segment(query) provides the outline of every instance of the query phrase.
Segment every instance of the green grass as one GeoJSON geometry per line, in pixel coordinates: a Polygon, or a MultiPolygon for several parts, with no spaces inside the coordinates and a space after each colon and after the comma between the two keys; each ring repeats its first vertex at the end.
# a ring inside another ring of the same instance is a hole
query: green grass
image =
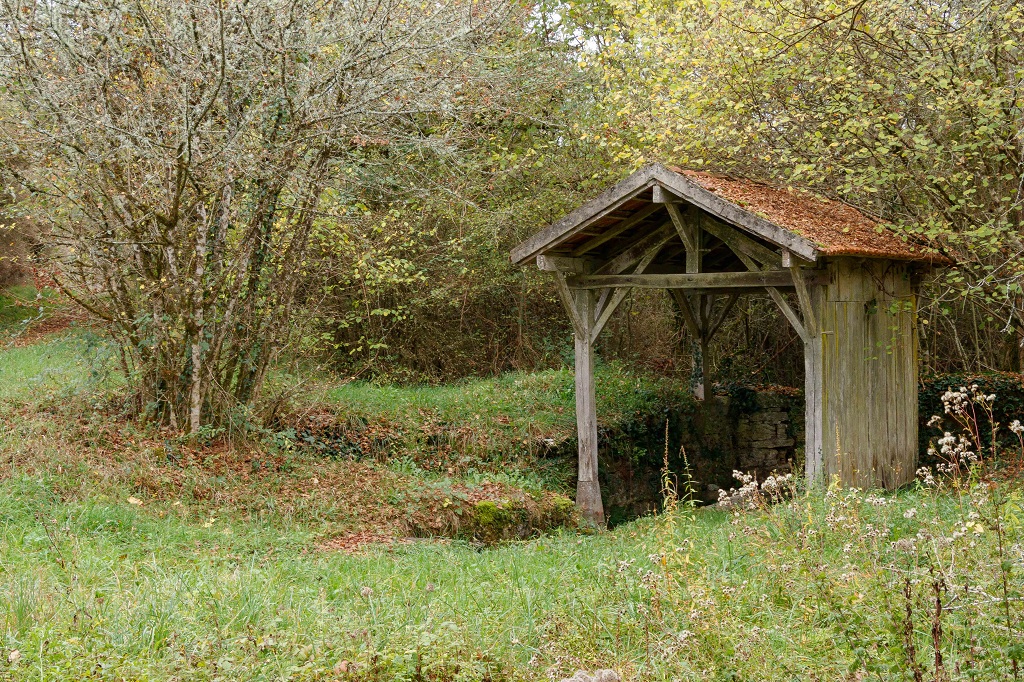
{"type": "Polygon", "coordinates": [[[34,287],[26,285],[9,288],[0,292],[0,400],[37,402],[60,395],[72,395],[101,385],[114,386],[119,385],[119,378],[113,369],[113,348],[106,340],[89,330],[74,328],[48,335],[32,344],[18,343],[32,324],[45,320],[61,308],[62,304],[53,290],[45,290],[40,295],[34,287]]]}
{"type": "MultiPolygon", "coordinates": [[[[29,347],[0,349],[0,680],[243,680],[488,681],[562,679],[578,669],[615,668],[626,681],[711,680],[913,680],[915,665],[927,680],[1012,680],[1014,659],[1024,664],[1024,490],[1018,480],[969,481],[886,494],[841,489],[798,495],[789,502],[737,512],[686,509],[591,535],[563,532],[485,550],[457,540],[416,540],[348,555],[320,544],[341,534],[393,525],[425,489],[443,494],[465,477],[435,481],[414,465],[408,471],[375,462],[332,461],[293,451],[203,450],[113,418],[93,398],[110,360],[99,339],[72,333],[29,347]],[[945,669],[935,672],[936,643],[945,669]]],[[[340,412],[412,429],[425,422],[476,428],[505,443],[572,430],[571,374],[555,371],[433,388],[394,388],[352,384],[331,389],[340,412]]],[[[672,387],[606,366],[602,371],[605,416],[623,420],[671,395],[672,387]]]]}
{"type": "Polygon", "coordinates": [[[61,394],[73,394],[101,384],[116,385],[120,376],[112,371],[113,362],[112,349],[108,343],[91,332],[81,331],[62,334],[31,345],[0,347],[0,400],[14,400],[33,401],[61,394]]]}
{"type": "MultiPolygon", "coordinates": [[[[258,520],[168,500],[137,505],[127,503],[128,494],[64,502],[54,495],[55,476],[12,476],[0,484],[0,635],[5,659],[16,649],[18,661],[0,672],[10,679],[209,680],[346,679],[389,680],[533,680],[572,673],[577,668],[613,667],[628,680],[711,679],[772,680],[815,679],[911,679],[903,637],[906,603],[902,595],[904,577],[912,578],[912,625],[922,667],[930,668],[932,581],[945,581],[942,599],[956,608],[946,613],[941,646],[948,668],[973,664],[980,680],[1005,678],[1015,637],[1000,624],[1002,564],[1019,585],[1020,549],[1000,553],[993,520],[1000,517],[1006,547],[1023,539],[1011,513],[1020,514],[1020,488],[1001,486],[997,494],[1015,496],[996,506],[991,493],[919,491],[877,498],[853,491],[800,498],[793,504],[736,515],[710,511],[646,519],[597,536],[558,535],[484,551],[456,543],[420,542],[358,556],[311,550],[316,528],[280,524],[272,513],[258,520]],[[951,541],[975,509],[992,519],[951,541]]],[[[1022,616],[1019,602],[1013,602],[1014,618],[1022,616]]]]}
{"type": "MultiPolygon", "coordinates": [[[[520,486],[566,489],[571,473],[566,469],[575,451],[575,406],[573,373],[567,369],[530,373],[512,373],[493,378],[470,380],[443,386],[382,386],[360,381],[327,389],[324,400],[334,408],[338,421],[349,433],[350,440],[358,440],[360,432],[372,432],[376,448],[405,467],[418,467],[422,473],[456,471],[460,476],[506,479],[520,486]]],[[[640,376],[617,364],[601,364],[596,371],[598,414],[602,429],[614,434],[671,406],[676,408],[694,400],[687,387],[676,379],[640,376]]]]}
{"type": "MultiPolygon", "coordinates": [[[[357,414],[384,416],[397,421],[422,421],[425,413],[446,422],[506,426],[517,435],[544,433],[561,436],[575,428],[573,372],[567,368],[533,373],[511,373],[494,378],[476,379],[440,386],[381,386],[364,382],[354,382],[331,389],[327,394],[330,400],[357,414]]],[[[614,422],[646,410],[666,395],[682,391],[678,381],[638,376],[618,364],[601,364],[596,373],[601,419],[614,422]]]]}
{"type": "Polygon", "coordinates": [[[26,323],[40,318],[51,312],[59,306],[56,293],[52,290],[45,290],[40,293],[32,285],[19,285],[0,290],[0,340],[4,332],[11,333],[19,331],[26,323]]]}
{"type": "Polygon", "coordinates": [[[94,385],[102,379],[110,377],[110,348],[92,333],[65,334],[29,346],[0,348],[0,399],[31,400],[64,392],[73,393],[94,385]]]}

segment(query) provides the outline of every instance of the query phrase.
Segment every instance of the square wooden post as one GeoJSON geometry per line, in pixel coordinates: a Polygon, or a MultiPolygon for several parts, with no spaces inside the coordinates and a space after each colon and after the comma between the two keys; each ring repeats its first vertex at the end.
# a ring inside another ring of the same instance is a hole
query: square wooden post
{"type": "Polygon", "coordinates": [[[822,393],[822,337],[819,330],[815,330],[804,343],[805,385],[805,476],[809,484],[814,485],[820,484],[823,480],[823,416],[822,393]]]}
{"type": "Polygon", "coordinates": [[[594,343],[593,339],[595,296],[592,290],[575,290],[574,297],[577,317],[582,323],[582,329],[575,330],[575,389],[578,444],[578,477],[576,503],[585,518],[596,525],[604,526],[604,511],[598,477],[598,440],[596,410],[596,394],[594,378],[594,343]]]}

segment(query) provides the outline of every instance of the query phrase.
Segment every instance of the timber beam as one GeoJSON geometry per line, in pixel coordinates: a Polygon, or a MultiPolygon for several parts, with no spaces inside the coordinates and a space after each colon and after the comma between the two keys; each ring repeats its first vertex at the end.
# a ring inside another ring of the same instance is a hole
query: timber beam
{"type": "MultiPolygon", "coordinates": [[[[567,286],[576,289],[596,289],[612,287],[626,287],[672,289],[709,290],[728,290],[772,287],[795,288],[793,274],[788,270],[767,270],[744,272],[670,274],[581,275],[567,278],[567,286]]],[[[815,278],[815,275],[807,275],[808,279],[815,278]]]]}

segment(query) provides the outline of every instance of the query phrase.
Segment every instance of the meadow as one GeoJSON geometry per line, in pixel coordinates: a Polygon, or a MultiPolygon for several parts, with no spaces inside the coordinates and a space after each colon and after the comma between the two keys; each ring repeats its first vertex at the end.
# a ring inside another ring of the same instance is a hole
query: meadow
{"type": "MultiPolygon", "coordinates": [[[[0,680],[560,680],[579,670],[614,669],[623,680],[1013,680],[1024,674],[1024,491],[1012,468],[975,467],[954,477],[933,476],[892,494],[837,487],[807,491],[799,481],[748,491],[729,509],[699,508],[687,503],[685,472],[676,472],[662,513],[598,532],[565,524],[530,540],[483,544],[468,537],[412,537],[407,521],[460,493],[468,500],[530,488],[538,497],[563,493],[553,475],[530,473],[529,450],[503,472],[498,459],[450,472],[391,456],[329,456],[274,433],[259,442],[182,442],[118,416],[120,386],[103,339],[87,329],[73,329],[0,347],[0,680]]],[[[564,375],[519,375],[433,390],[324,384],[325,409],[365,415],[388,410],[392,423],[409,424],[422,413],[489,425],[480,432],[509,434],[502,443],[556,436],[571,417],[564,375]]],[[[607,380],[617,383],[623,412],[657,391],[615,369],[607,380]]]]}

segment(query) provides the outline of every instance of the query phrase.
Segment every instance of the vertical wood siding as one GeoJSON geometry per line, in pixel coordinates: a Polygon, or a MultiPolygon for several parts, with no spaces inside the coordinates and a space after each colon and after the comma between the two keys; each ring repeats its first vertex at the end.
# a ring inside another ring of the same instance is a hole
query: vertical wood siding
{"type": "Polygon", "coordinates": [[[892,488],[913,480],[917,453],[917,372],[916,303],[909,264],[895,261],[836,258],[829,262],[830,283],[822,287],[818,337],[821,345],[820,378],[820,422],[822,430],[822,473],[828,482],[837,474],[843,485],[860,487],[881,486],[892,488]]]}

